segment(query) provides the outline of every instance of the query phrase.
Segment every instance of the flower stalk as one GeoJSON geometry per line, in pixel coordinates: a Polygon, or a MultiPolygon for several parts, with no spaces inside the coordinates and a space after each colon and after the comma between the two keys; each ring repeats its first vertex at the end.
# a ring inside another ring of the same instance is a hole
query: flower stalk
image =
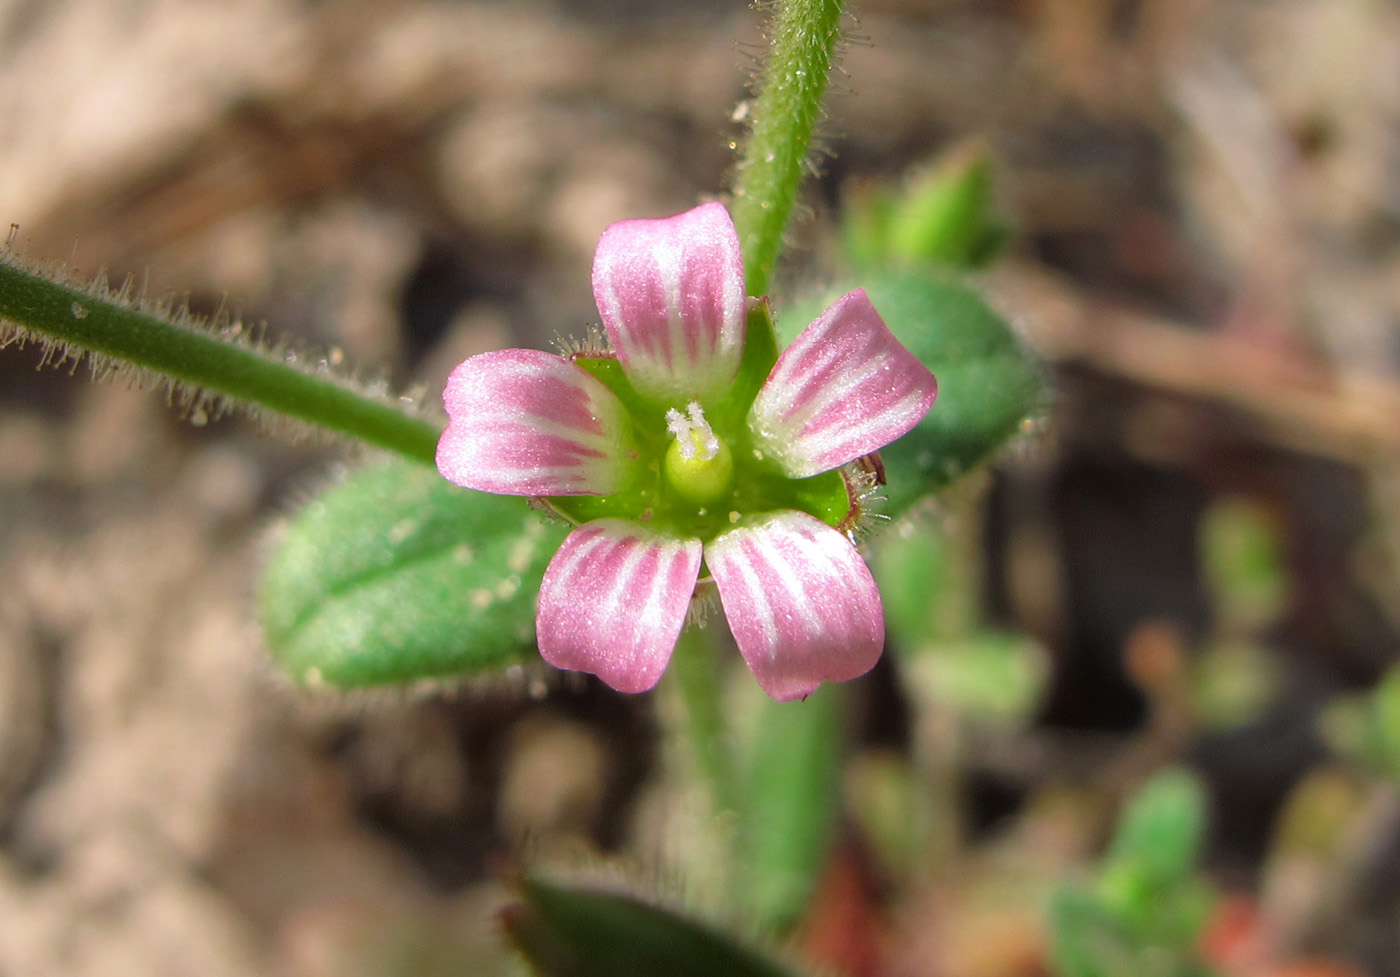
{"type": "Polygon", "coordinates": [[[33,340],[61,349],[65,358],[88,354],[96,365],[107,359],[156,373],[208,395],[240,401],[358,439],[414,461],[432,464],[440,428],[395,406],[353,390],[343,382],[275,358],[276,354],[250,346],[240,333],[226,336],[201,329],[193,317],[182,318],[133,306],[101,289],[87,290],[56,281],[41,272],[22,266],[10,255],[0,256],[0,326],[11,323],[20,341],[33,340]]]}
{"type": "Polygon", "coordinates": [[[683,630],[678,639],[670,670],[683,707],[685,724],[696,764],[709,786],[714,815],[731,814],[739,810],[738,786],[729,744],[723,707],[722,674],[723,658],[718,647],[718,629],[690,627],[683,630]]]}

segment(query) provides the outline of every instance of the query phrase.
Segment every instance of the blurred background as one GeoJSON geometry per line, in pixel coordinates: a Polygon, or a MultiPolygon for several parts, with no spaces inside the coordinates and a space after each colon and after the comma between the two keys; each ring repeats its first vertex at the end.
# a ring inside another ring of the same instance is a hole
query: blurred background
{"type": "MultiPolygon", "coordinates": [[[[842,838],[793,950],[797,958],[853,976],[1046,974],[1046,892],[1064,879],[1092,875],[1120,802],[1155,768],[1183,763],[1200,773],[1209,799],[1204,868],[1219,897],[1203,932],[1213,966],[1229,974],[1400,974],[1400,819],[1390,741],[1367,734],[1373,689],[1400,648],[1400,15],[1391,0],[865,0],[852,10],[805,210],[793,227],[777,305],[834,275],[841,217],[864,194],[905,185],[949,153],[979,146],[992,164],[995,210],[1011,229],[1007,253],[973,282],[1043,359],[1052,397],[1018,442],[903,533],[954,571],[943,588],[1006,641],[952,653],[934,621],[923,679],[899,682],[887,665],[856,684],[842,838]],[[919,845],[882,819],[880,799],[899,789],[930,792],[919,845]]],[[[0,976],[516,973],[496,941],[501,874],[524,862],[620,863],[663,892],[691,804],[657,733],[669,720],[653,697],[622,697],[589,680],[517,674],[485,687],[329,701],[292,692],[268,665],[252,602],[258,566],[274,526],[355,457],[347,448],[167,405],[166,391],[88,382],[88,368],[37,369],[38,349],[0,351],[0,976]]],[[[546,346],[595,322],[588,272],[597,235],[614,219],[674,214],[726,188],[762,43],[760,14],[737,0],[319,1],[274,0],[0,0],[0,217],[24,252],[212,314],[227,310],[430,401],[465,355],[506,345],[546,346]]],[[[890,598],[899,607],[943,605],[918,593],[890,598]]]]}

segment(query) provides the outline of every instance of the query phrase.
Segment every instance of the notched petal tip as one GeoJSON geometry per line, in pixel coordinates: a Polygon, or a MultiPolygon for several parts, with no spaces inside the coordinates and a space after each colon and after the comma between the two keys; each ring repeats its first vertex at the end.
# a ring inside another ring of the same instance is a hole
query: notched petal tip
{"type": "Polygon", "coordinates": [[[937,396],[937,383],[931,372],[890,332],[862,289],[856,289],[836,301],[783,351],[750,410],[749,425],[759,449],[775,459],[790,477],[803,478],[833,469],[880,448],[911,430],[931,408],[937,396]]]}
{"type": "Polygon", "coordinates": [[[875,666],[884,645],[883,607],[873,578],[857,551],[841,533],[806,513],[787,511],[771,514],[721,534],[705,548],[706,563],[717,584],[725,614],[741,653],[766,694],[780,702],[810,695],[822,681],[845,681],[863,674],[875,666]]]}
{"type": "Polygon", "coordinates": [[[742,258],[738,237],[729,214],[721,204],[713,201],[669,219],[621,221],[608,227],[599,240],[593,268],[593,289],[606,331],[631,381],[642,394],[661,400],[677,401],[697,397],[703,401],[721,394],[737,373],[742,352],[746,315],[742,258]]]}
{"type": "Polygon", "coordinates": [[[536,350],[512,349],[471,356],[452,372],[443,395],[450,421],[439,442],[435,459],[444,478],[464,487],[501,494],[544,496],[592,494],[605,496],[621,490],[632,475],[626,453],[630,440],[630,423],[616,395],[583,369],[554,354],[536,350]]]}
{"type": "Polygon", "coordinates": [[[616,690],[627,693],[645,692],[657,684],[668,662],[685,621],[701,563],[702,545],[699,539],[659,535],[638,523],[617,519],[603,519],[584,524],[569,535],[549,565],[541,585],[536,633],[542,657],[555,667],[592,673],[616,690]]]}

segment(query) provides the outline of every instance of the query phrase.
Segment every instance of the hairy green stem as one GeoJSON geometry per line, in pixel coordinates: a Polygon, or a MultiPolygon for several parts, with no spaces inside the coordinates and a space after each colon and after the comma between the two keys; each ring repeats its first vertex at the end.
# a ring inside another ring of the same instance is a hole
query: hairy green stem
{"type": "Polygon", "coordinates": [[[786,932],[799,921],[829,857],[840,813],[844,723],[848,690],[844,685],[827,682],[802,702],[764,702],[761,706],[741,796],[743,801],[740,861],[746,877],[743,888],[745,907],[761,929],[786,932]]]}
{"type": "Polygon", "coordinates": [[[354,391],[327,377],[311,374],[241,343],[68,286],[0,257],[0,325],[6,320],[18,327],[21,334],[100,357],[108,357],[220,396],[236,399],[361,440],[419,462],[433,463],[439,431],[433,424],[354,391]]]}
{"type": "Polygon", "coordinates": [[[770,49],[752,114],[752,128],[741,158],[731,209],[743,248],[748,295],[761,296],[768,292],[786,224],[793,209],[839,35],[843,0],[780,0],[770,27],[770,49]]]}

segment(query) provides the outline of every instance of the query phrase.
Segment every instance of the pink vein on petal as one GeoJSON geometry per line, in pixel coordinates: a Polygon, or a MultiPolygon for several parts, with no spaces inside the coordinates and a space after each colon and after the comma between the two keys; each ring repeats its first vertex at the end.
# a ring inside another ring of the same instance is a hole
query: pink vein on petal
{"type": "Polygon", "coordinates": [[[702,545],[699,539],[673,537],[652,532],[641,524],[619,519],[602,519],[584,524],[568,536],[546,571],[540,589],[537,633],[541,656],[556,667],[593,673],[616,690],[631,693],[647,691],[657,683],[668,662],[686,618],[701,563],[702,545]]]}
{"type": "Polygon", "coordinates": [[[458,485],[494,493],[526,495],[612,494],[622,489],[630,476],[628,420],[619,399],[592,375],[561,357],[543,351],[514,349],[475,355],[458,366],[450,376],[443,398],[451,421],[439,442],[436,461],[441,474],[458,485]]]}
{"type": "Polygon", "coordinates": [[[877,662],[884,643],[883,611],[876,584],[860,555],[842,534],[809,514],[784,510],[724,532],[705,548],[705,560],[717,584],[725,613],[738,647],[762,688],[774,699],[784,701],[808,696],[823,681],[845,681],[865,673],[877,662]]]}
{"type": "Polygon", "coordinates": [[[605,230],[598,244],[593,269],[593,291],[607,333],[629,378],[642,394],[679,403],[693,397],[703,400],[721,395],[738,370],[743,343],[746,311],[742,262],[737,234],[724,206],[710,202],[670,219],[619,221],[605,230]]]}
{"type": "Polygon", "coordinates": [[[838,300],[784,350],[750,409],[749,424],[758,448],[777,460],[789,477],[802,478],[830,470],[886,445],[916,426],[936,400],[937,384],[932,374],[894,337],[871,304],[863,289],[856,289],[838,300]]]}

